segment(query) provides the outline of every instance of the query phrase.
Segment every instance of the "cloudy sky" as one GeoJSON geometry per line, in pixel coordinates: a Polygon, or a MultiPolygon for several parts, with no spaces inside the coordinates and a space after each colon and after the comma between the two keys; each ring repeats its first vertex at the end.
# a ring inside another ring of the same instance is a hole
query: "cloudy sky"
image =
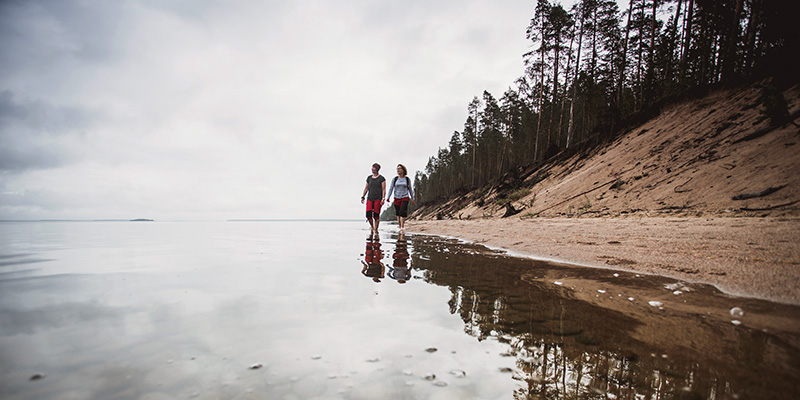
{"type": "Polygon", "coordinates": [[[204,0],[199,1],[155,0],[5,0],[0,2],[0,219],[59,219],[154,218],[159,220],[253,218],[361,218],[364,211],[359,199],[372,162],[382,163],[384,176],[391,178],[396,163],[404,163],[412,176],[464,123],[468,101],[486,89],[498,97],[523,73],[522,54],[529,49],[524,33],[536,3],[531,0],[342,0],[338,1],[204,0]]]}

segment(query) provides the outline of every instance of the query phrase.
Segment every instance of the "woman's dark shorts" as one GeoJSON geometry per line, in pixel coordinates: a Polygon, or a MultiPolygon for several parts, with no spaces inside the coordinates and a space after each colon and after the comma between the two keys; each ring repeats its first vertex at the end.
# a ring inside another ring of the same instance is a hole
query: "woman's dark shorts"
{"type": "Polygon", "coordinates": [[[396,216],[401,217],[407,217],[408,211],[409,198],[407,197],[405,198],[395,199],[393,203],[395,210],[396,216]]]}

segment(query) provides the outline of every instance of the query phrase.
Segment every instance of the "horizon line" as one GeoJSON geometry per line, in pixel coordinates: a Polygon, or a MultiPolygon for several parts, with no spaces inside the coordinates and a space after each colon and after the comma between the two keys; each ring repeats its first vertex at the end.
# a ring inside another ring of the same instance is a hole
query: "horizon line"
{"type": "Polygon", "coordinates": [[[281,222],[304,221],[318,221],[323,222],[327,221],[331,222],[344,221],[360,221],[360,219],[355,219],[307,218],[268,218],[242,219],[238,218],[234,219],[170,219],[160,220],[149,218],[140,218],[136,219],[0,219],[0,222],[260,222],[281,222]]]}

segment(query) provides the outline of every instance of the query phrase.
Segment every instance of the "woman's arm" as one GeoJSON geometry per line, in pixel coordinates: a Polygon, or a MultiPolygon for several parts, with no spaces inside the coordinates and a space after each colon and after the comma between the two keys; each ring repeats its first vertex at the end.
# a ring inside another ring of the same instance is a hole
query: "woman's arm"
{"type": "Polygon", "coordinates": [[[383,194],[381,199],[382,203],[384,200],[382,199],[386,198],[386,201],[388,201],[388,197],[386,195],[386,184],[385,179],[382,183],[382,188],[383,194]]]}

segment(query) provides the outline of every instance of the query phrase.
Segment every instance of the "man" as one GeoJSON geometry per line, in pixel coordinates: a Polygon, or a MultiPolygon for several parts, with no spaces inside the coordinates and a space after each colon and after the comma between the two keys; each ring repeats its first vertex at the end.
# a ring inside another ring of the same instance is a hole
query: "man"
{"type": "Polygon", "coordinates": [[[386,179],[378,173],[381,167],[377,162],[372,165],[372,174],[367,177],[365,187],[361,199],[362,204],[365,203],[365,195],[366,197],[366,217],[371,227],[372,232],[377,234],[380,220],[380,214],[381,208],[384,203],[384,198],[386,195],[386,179]]]}

